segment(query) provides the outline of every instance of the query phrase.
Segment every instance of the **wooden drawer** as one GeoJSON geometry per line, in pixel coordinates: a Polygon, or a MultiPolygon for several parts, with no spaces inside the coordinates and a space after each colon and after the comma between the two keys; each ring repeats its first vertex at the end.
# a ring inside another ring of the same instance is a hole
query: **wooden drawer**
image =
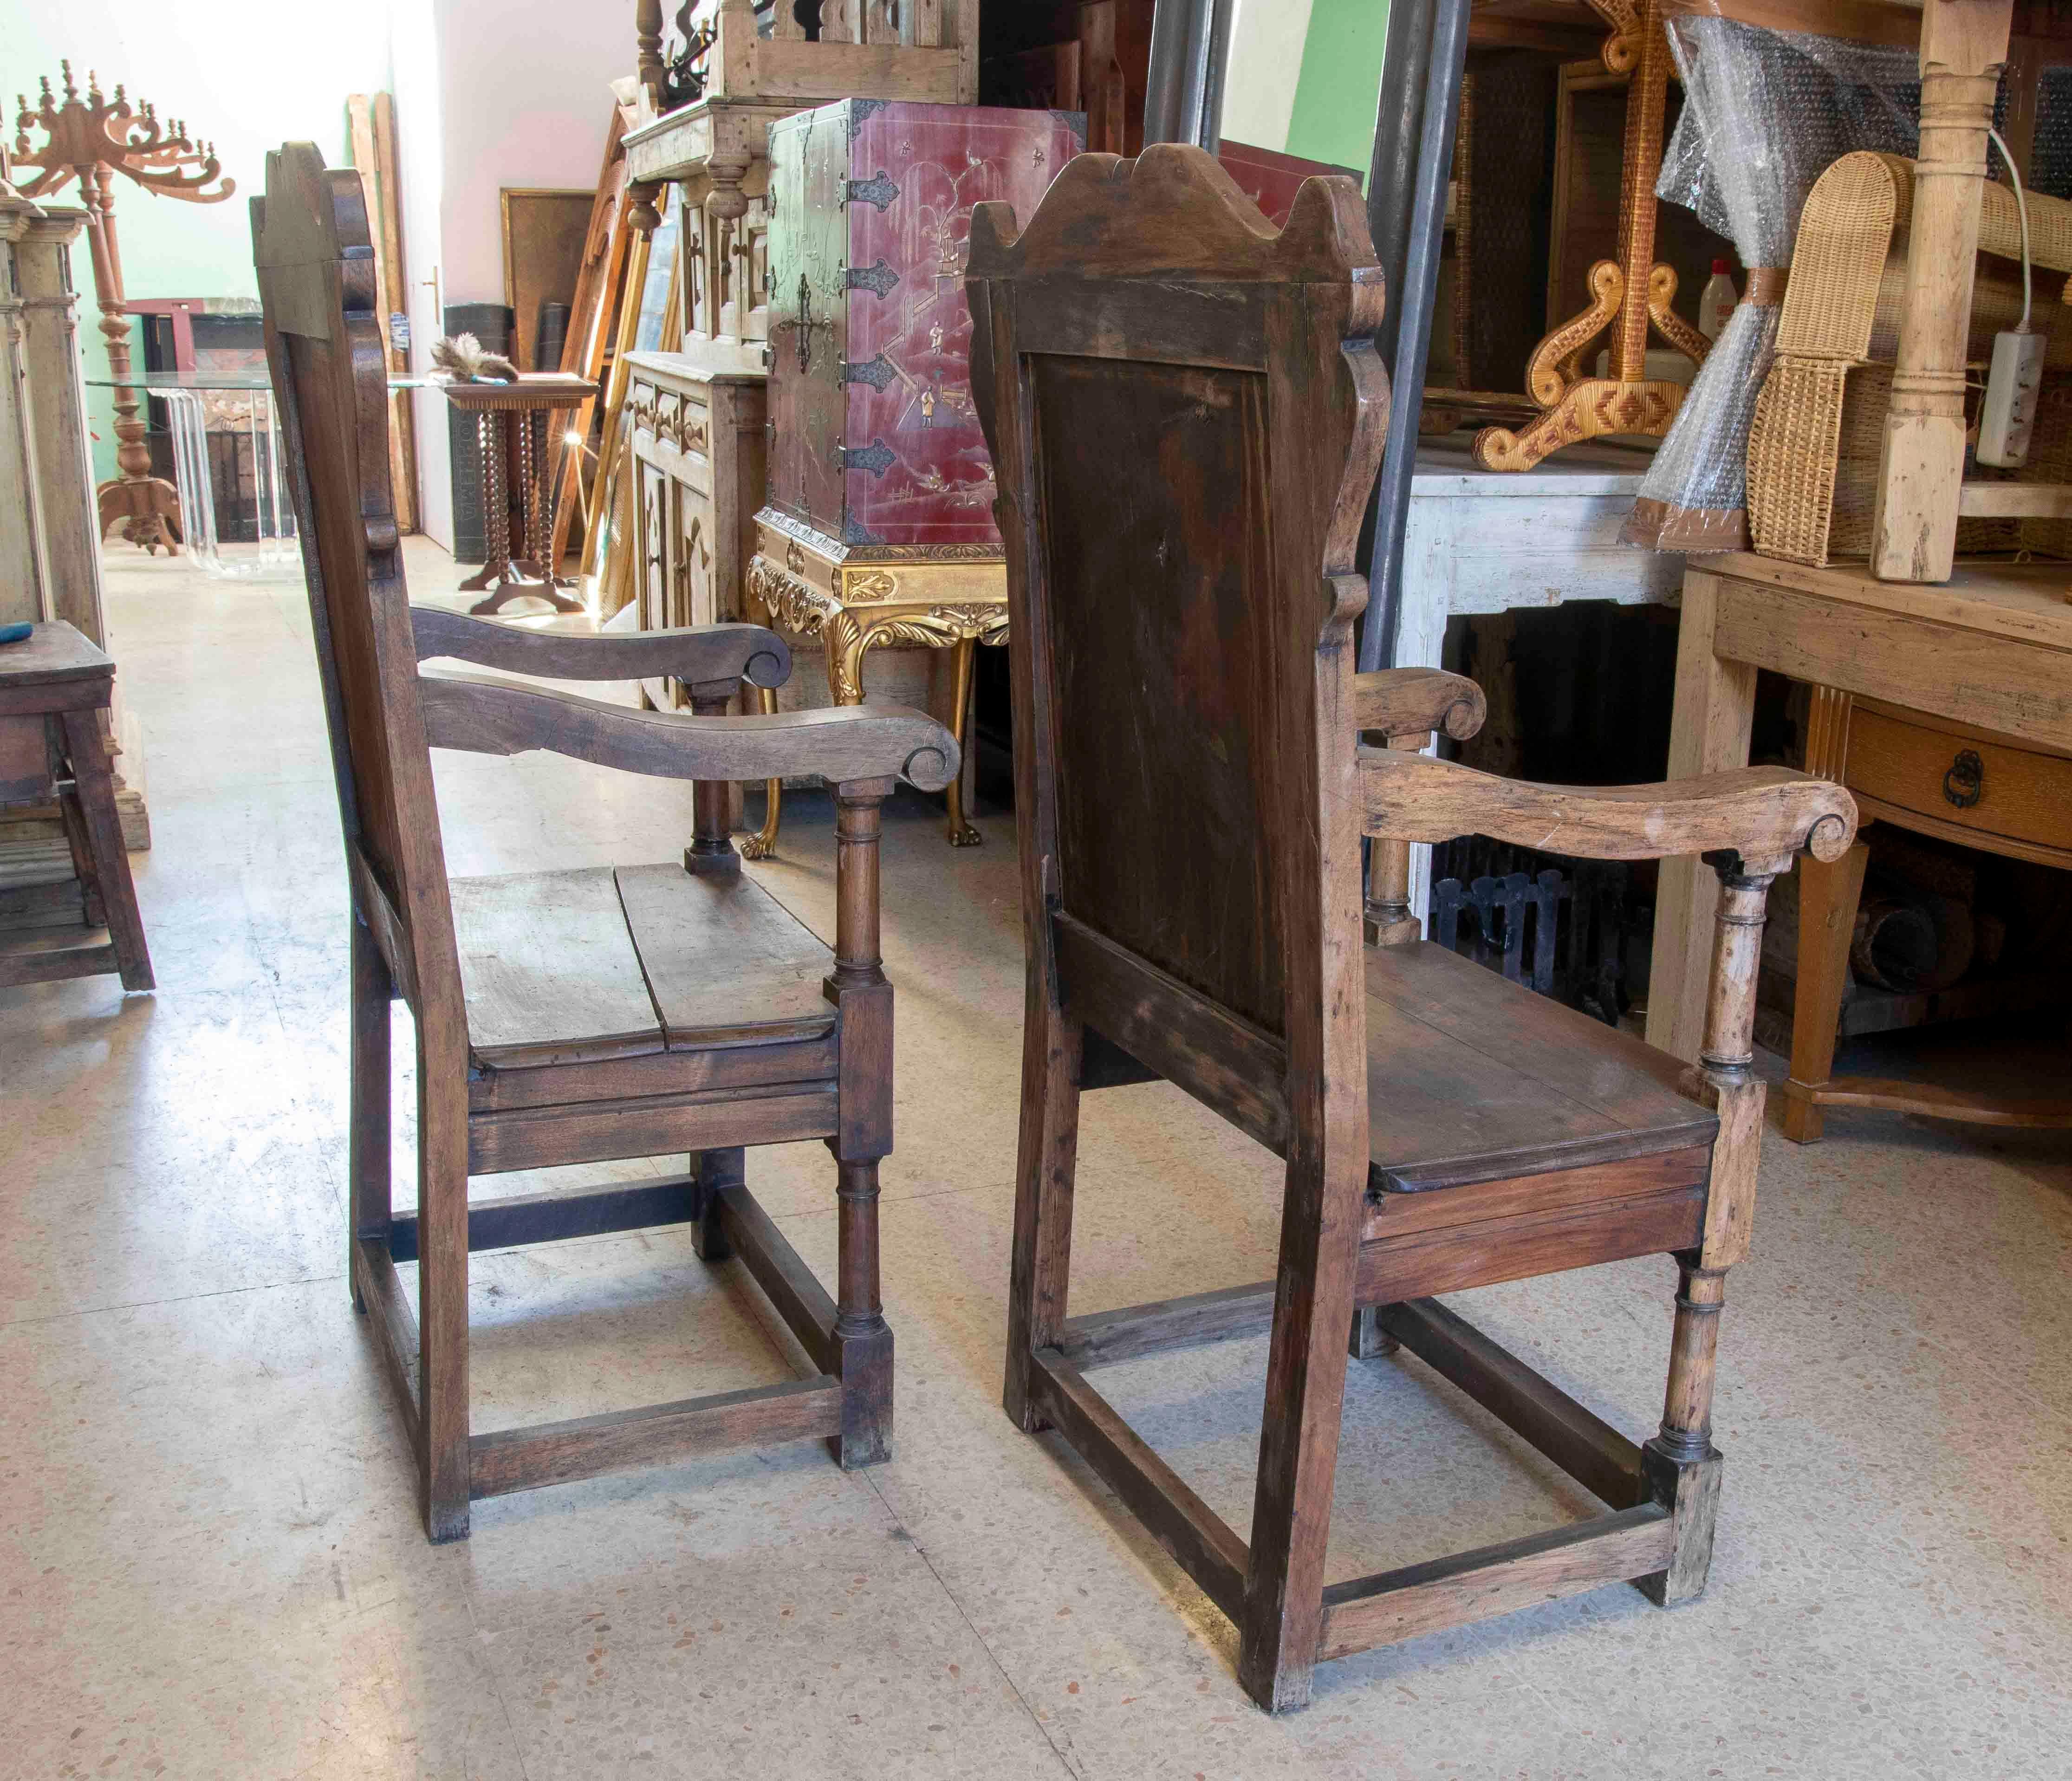
{"type": "Polygon", "coordinates": [[[1851,714],[1846,783],[1852,791],[1900,812],[1920,814],[1931,828],[1975,833],[1982,846],[1997,837],[2043,849],[2072,849],[2072,759],[2026,749],[1997,738],[1888,706],[1857,701],[1851,714]]]}

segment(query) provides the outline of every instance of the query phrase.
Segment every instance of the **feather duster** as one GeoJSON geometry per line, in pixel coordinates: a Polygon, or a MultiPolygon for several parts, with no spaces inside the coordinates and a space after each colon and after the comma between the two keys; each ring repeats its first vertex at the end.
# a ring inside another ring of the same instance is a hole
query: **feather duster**
{"type": "Polygon", "coordinates": [[[446,372],[456,381],[471,383],[488,380],[516,383],[520,372],[508,358],[487,351],[472,333],[464,333],[454,337],[442,337],[433,344],[430,353],[434,368],[446,372]]]}

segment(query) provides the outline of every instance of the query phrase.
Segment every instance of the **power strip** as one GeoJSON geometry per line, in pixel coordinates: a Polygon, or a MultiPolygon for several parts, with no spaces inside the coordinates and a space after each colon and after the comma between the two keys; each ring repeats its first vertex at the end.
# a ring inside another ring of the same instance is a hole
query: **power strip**
{"type": "Polygon", "coordinates": [[[1993,467],[2016,468],[2027,463],[2047,347],[2047,336],[2039,331],[2025,329],[2001,331],[1996,335],[1980,419],[1976,455],[1979,463],[1993,467]]]}

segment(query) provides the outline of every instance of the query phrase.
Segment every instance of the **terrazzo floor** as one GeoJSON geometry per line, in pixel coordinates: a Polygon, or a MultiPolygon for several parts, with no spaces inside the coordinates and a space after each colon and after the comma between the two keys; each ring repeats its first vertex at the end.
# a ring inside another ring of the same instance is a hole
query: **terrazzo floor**
{"type": "MultiPolygon", "coordinates": [[[[898,1343],[897,1457],[846,1476],[812,1443],[479,1503],[467,1543],[430,1549],[417,1521],[405,1438],[343,1281],[346,898],[327,757],[300,584],[220,582],[126,550],[110,564],[110,618],[128,703],[144,725],[155,846],[136,863],[160,988],[125,1000],[113,977],[0,991],[0,1776],[726,1777],[1157,1778],[2063,1777],[2072,1763],[2072,1140],[1838,1112],[1819,1147],[1766,1143],[1754,1257],[1731,1278],[1715,1422],[1726,1489],[1708,1596],[1666,1614],[1622,1586],[1323,1667],[1308,1711],[1270,1721],[1236,1687],[1231,1631],[1063,1447],[1015,1432],[998,1410],[1022,985],[1012,819],[981,812],[982,849],[948,849],[935,812],[910,796],[887,821],[886,954],[898,990],[898,1149],[884,1169],[885,1298],[898,1343]]],[[[472,1269],[478,1429],[787,1377],[755,1288],[667,1230],[483,1257],[472,1269]]],[[[1278,1219],[1276,1166],[1174,1089],[1152,1085],[1092,1100],[1083,1119],[1073,1310],[1089,1310],[1267,1277],[1278,1219]]],[[[1579,1492],[1408,1357],[1354,1366],[1333,1528],[1333,1574],[1355,1575],[1524,1532],[1589,1512],[1579,1492]]],[[[689,788],[553,760],[446,757],[436,767],[450,866],[456,874],[669,859],[690,829],[689,788]]],[[[1658,1260],[1459,1296],[1471,1316],[1636,1438],[1659,1416],[1673,1273],[1658,1260]]],[[[1103,1380],[1140,1429],[1242,1533],[1248,1525],[1264,1339],[1133,1363],[1103,1380]]],[[[834,1181],[824,1147],[751,1152],[750,1183],[808,1261],[831,1277],[834,1181]]],[[[832,935],[832,835],[824,799],[792,798],[780,858],[751,869],[812,928],[832,935]]],[[[418,590],[452,586],[452,565],[413,541],[418,590]]]]}

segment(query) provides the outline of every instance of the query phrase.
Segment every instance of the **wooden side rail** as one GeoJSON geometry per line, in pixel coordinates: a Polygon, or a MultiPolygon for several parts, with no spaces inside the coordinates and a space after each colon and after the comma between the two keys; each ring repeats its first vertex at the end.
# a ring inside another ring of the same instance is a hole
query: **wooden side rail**
{"type": "Polygon", "coordinates": [[[836,1434],[841,1428],[842,1388],[840,1379],[821,1374],[816,1377],[558,1422],[473,1435],[468,1442],[470,1498],[482,1498],[746,1446],[764,1446],[836,1434]]]}
{"type": "Polygon", "coordinates": [[[1106,1483],[1216,1606],[1235,1622],[1241,1619],[1249,1554],[1247,1544],[1129,1426],[1054,1348],[1034,1353],[1034,1392],[1040,1413],[1106,1483]]]}
{"type": "Polygon", "coordinates": [[[954,778],[960,763],[959,747],[948,730],[924,714],[882,701],[772,715],[718,717],[641,710],[536,686],[466,676],[421,677],[418,693],[430,747],[503,755],[543,750],[637,774],[694,780],[758,780],[813,773],[837,784],[900,778],[922,791],[940,791],[954,778]]]}
{"type": "Polygon", "coordinates": [[[715,1205],[727,1241],[815,1365],[826,1370],[835,1357],[832,1336],[838,1309],[816,1275],[803,1263],[746,1187],[737,1184],[720,1187],[715,1205]]]}
{"type": "MultiPolygon", "coordinates": [[[[468,1248],[472,1252],[690,1222],[700,1217],[702,1208],[698,1178],[684,1174],[580,1190],[566,1189],[471,1203],[468,1210],[468,1248]]],[[[385,1228],[388,1255],[399,1265],[419,1259],[419,1217],[413,1212],[392,1215],[385,1228]]]]}
{"type": "Polygon", "coordinates": [[[1480,1405],[1610,1507],[1622,1510],[1645,1499],[1639,1447],[1437,1300],[1423,1298],[1380,1306],[1378,1319],[1383,1331],[1480,1405]]]}
{"type": "Polygon", "coordinates": [[[1437,842],[1472,833],[1539,850],[1601,859],[1646,859],[1731,849],[1749,858],[1786,858],[1806,850],[1823,862],[1838,858],[1852,842],[1857,825],[1855,802],[1842,788],[1787,769],[1754,767],[1645,786],[1574,788],[1511,780],[1422,755],[1362,747],[1359,761],[1366,832],[1400,841],[1437,842]]]}
{"type": "Polygon", "coordinates": [[[1670,1510],[1650,1502],[1594,1520],[1326,1588],[1318,1657],[1321,1662],[1455,1625],[1470,1613],[1477,1619],[1659,1572],[1672,1557],[1674,1530],[1670,1510]]]}
{"type": "Polygon", "coordinates": [[[1439,730],[1454,740],[1465,740],[1479,732],[1487,712],[1482,688],[1466,677],[1429,668],[1402,668],[1353,675],[1351,705],[1356,728],[1363,733],[1375,732],[1388,736],[1421,735],[1439,730]]]}
{"type": "Polygon", "coordinates": [[[534,631],[428,606],[412,605],[410,613],[416,654],[420,662],[443,657],[549,679],[615,681],[671,677],[691,685],[732,685],[745,679],[758,687],[779,688],[789,678],[791,654],[779,635],[758,624],[730,623],[619,635],[583,635],[534,631]]]}

